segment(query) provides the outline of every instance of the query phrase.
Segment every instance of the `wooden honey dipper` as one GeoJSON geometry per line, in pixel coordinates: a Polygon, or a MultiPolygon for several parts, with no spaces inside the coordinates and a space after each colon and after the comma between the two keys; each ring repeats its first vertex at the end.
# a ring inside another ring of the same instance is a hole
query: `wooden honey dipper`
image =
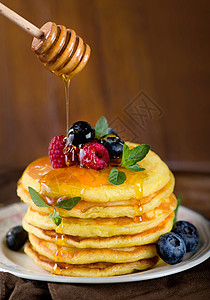
{"type": "Polygon", "coordinates": [[[46,68],[57,75],[64,78],[64,79],[69,80],[84,68],[90,56],[90,49],[89,45],[85,43],[79,36],[77,36],[74,30],[66,29],[66,27],[62,25],[57,25],[52,22],[48,22],[44,25],[40,29],[35,26],[1,3],[0,4],[0,13],[9,19],[34,37],[32,44],[32,49],[46,68]]]}

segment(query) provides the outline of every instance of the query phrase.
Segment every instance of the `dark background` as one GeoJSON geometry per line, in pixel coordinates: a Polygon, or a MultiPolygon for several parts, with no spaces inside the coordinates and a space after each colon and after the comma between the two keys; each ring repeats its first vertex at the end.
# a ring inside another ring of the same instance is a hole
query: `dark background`
{"type": "MultiPolygon", "coordinates": [[[[177,195],[183,194],[183,203],[209,217],[210,205],[209,197],[210,193],[210,133],[210,99],[209,79],[210,75],[209,61],[210,45],[209,39],[210,33],[210,2],[206,0],[197,1],[189,0],[76,0],[35,0],[10,0],[3,3],[39,27],[48,21],[53,21],[75,30],[91,47],[92,51],[90,60],[84,70],[72,80],[70,92],[71,108],[71,123],[82,119],[94,124],[104,114],[112,126],[119,131],[124,139],[142,143],[148,143],[161,157],[175,173],[177,181],[176,190],[177,195]]],[[[47,154],[48,143],[54,135],[65,134],[65,110],[64,87],[62,81],[45,69],[31,50],[32,37],[4,17],[0,15],[0,175],[0,190],[2,197],[8,197],[8,203],[15,200],[15,183],[25,166],[34,159],[47,154]]]]}

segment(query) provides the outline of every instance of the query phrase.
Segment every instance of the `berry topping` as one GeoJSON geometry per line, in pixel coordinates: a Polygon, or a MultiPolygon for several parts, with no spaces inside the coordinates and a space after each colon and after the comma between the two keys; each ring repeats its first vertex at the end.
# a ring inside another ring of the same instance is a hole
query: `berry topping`
{"type": "Polygon", "coordinates": [[[108,166],[109,162],[109,154],[107,150],[103,145],[96,142],[92,142],[85,144],[83,148],[80,151],[80,164],[85,167],[97,170],[100,170],[108,166]]]}
{"type": "Polygon", "coordinates": [[[173,227],[172,231],[177,234],[184,240],[186,247],[186,252],[189,252],[194,250],[198,244],[199,240],[199,234],[195,226],[192,224],[186,221],[178,221],[173,227]]]}
{"type": "Polygon", "coordinates": [[[104,136],[100,139],[101,144],[103,144],[108,151],[109,153],[110,159],[112,159],[121,158],[122,156],[123,150],[123,146],[124,142],[120,137],[113,134],[109,134],[104,136]]]}
{"type": "Polygon", "coordinates": [[[48,152],[49,157],[53,168],[62,168],[66,167],[65,158],[64,152],[63,152],[65,145],[66,144],[64,140],[65,136],[63,135],[58,135],[60,136],[55,136],[51,141],[49,145],[48,152]]]}
{"type": "Polygon", "coordinates": [[[11,250],[18,251],[26,242],[28,238],[28,233],[24,230],[22,226],[17,226],[12,228],[7,232],[6,237],[6,241],[7,245],[11,250]]]}
{"type": "Polygon", "coordinates": [[[184,242],[182,238],[177,234],[173,232],[168,232],[159,237],[159,238],[156,245],[157,254],[159,255],[161,259],[167,263],[172,265],[178,263],[182,261],[186,253],[186,247],[184,242]]]}
{"type": "Polygon", "coordinates": [[[95,129],[88,123],[84,121],[78,121],[71,126],[68,132],[68,143],[73,145],[76,146],[82,145],[91,141],[95,138],[95,129]]]}

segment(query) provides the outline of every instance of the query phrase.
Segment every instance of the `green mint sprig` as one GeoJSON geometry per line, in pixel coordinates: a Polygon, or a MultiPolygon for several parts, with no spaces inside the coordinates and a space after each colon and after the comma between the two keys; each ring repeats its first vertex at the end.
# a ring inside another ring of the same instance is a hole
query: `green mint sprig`
{"type": "MultiPolygon", "coordinates": [[[[144,171],[145,169],[140,167],[138,164],[139,160],[140,161],[146,156],[150,149],[150,146],[145,144],[139,145],[131,149],[125,144],[123,146],[123,152],[122,159],[120,165],[122,167],[134,172],[144,171]]],[[[124,183],[126,180],[126,174],[123,172],[115,168],[114,168],[110,171],[109,178],[109,182],[115,185],[119,185],[124,183]]]]}
{"type": "Polygon", "coordinates": [[[68,210],[70,210],[74,208],[78,203],[81,199],[81,197],[73,197],[71,198],[62,200],[58,202],[55,206],[61,208],[68,210]]]}
{"type": "Polygon", "coordinates": [[[107,120],[103,115],[97,122],[95,128],[95,132],[96,138],[99,138],[103,136],[108,134],[109,125],[108,124],[107,120]]]}
{"type": "Polygon", "coordinates": [[[117,170],[119,169],[113,168],[110,172],[109,176],[108,180],[109,178],[109,182],[115,185],[120,185],[124,183],[126,179],[126,174],[124,172],[117,170]]]}
{"type": "Polygon", "coordinates": [[[176,208],[174,212],[175,216],[174,214],[173,224],[175,224],[177,221],[177,217],[178,209],[181,203],[182,199],[182,195],[180,195],[177,199],[177,204],[176,208]]]}
{"type": "Polygon", "coordinates": [[[62,218],[57,211],[53,211],[55,212],[49,214],[48,216],[50,219],[51,217],[53,221],[58,227],[62,221],[62,218]]]}
{"type": "MultiPolygon", "coordinates": [[[[71,197],[73,198],[66,199],[59,201],[54,207],[53,205],[54,211],[54,212],[49,214],[48,217],[51,218],[56,225],[59,226],[62,220],[62,218],[59,214],[55,207],[62,208],[68,210],[70,210],[78,204],[81,199],[81,197],[71,197]]],[[[36,190],[31,187],[28,187],[29,192],[31,196],[31,198],[35,205],[39,207],[52,207],[45,203],[45,202],[36,191],[36,190]]]]}
{"type": "Polygon", "coordinates": [[[150,146],[145,144],[142,144],[137,146],[132,149],[128,149],[130,148],[125,144],[123,146],[123,153],[122,160],[120,166],[127,168],[129,170],[136,172],[145,170],[144,168],[140,168],[138,164],[137,163],[143,159],[146,156],[150,149],[150,146]]]}
{"type": "Polygon", "coordinates": [[[36,206],[41,207],[48,207],[50,206],[43,201],[43,200],[36,191],[36,190],[29,186],[28,189],[29,192],[31,196],[32,200],[36,206]]]}

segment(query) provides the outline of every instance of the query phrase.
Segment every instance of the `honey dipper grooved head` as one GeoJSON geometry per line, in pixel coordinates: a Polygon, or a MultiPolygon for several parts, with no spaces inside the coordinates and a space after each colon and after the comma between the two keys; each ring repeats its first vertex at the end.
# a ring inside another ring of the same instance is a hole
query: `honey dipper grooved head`
{"type": "Polygon", "coordinates": [[[36,54],[45,67],[52,72],[59,76],[64,76],[70,79],[83,69],[87,62],[90,56],[90,48],[80,37],[76,35],[75,31],[70,29],[66,29],[66,27],[62,25],[57,25],[52,22],[48,22],[42,26],[43,35],[39,38],[34,38],[32,42],[32,49],[36,54]]]}

